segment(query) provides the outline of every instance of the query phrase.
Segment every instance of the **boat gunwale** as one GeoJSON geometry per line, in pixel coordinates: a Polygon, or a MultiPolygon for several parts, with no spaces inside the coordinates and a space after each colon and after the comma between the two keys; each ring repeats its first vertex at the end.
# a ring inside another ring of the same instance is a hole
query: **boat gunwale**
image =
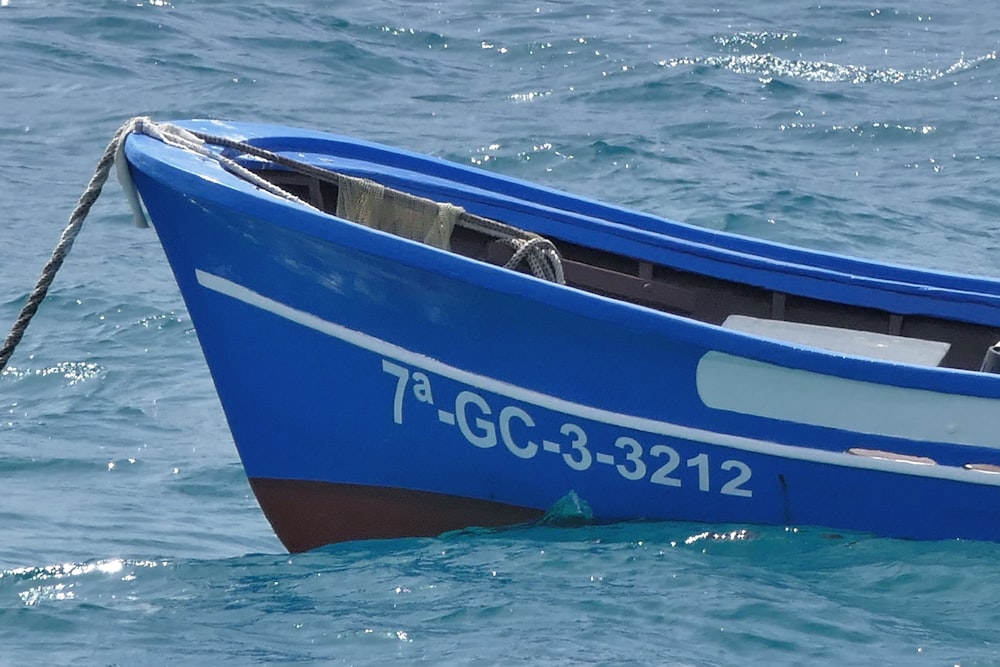
{"type": "MultiPolygon", "coordinates": [[[[668,337],[742,357],[806,371],[878,384],[989,398],[1000,398],[1000,376],[952,368],[911,366],[877,359],[839,354],[723,328],[719,326],[616,299],[550,283],[526,275],[369,228],[263,192],[207,158],[166,145],[150,137],[131,135],[126,144],[127,160],[185,198],[194,196],[188,186],[197,186],[197,195],[218,205],[327,242],[336,243],[388,261],[400,261],[423,270],[474,283],[498,292],[516,292],[537,301],[604,322],[613,316],[617,326],[668,337]],[[331,219],[344,224],[329,225],[331,219]]],[[[196,129],[219,130],[219,125],[185,123],[196,129]]],[[[328,139],[332,136],[303,131],[302,138],[318,137],[328,139]]],[[[646,230],[629,230],[659,238],[646,230]]],[[[953,275],[927,271],[929,276],[953,275]]],[[[282,127],[273,129],[288,133],[294,130],[282,127]]],[[[227,126],[232,129],[244,129],[244,125],[227,126]]],[[[494,178],[507,178],[483,172],[494,178]]],[[[954,294],[955,290],[938,290],[954,294]]]]}
{"type": "Polygon", "coordinates": [[[377,166],[371,173],[418,176],[417,182],[440,186],[446,184],[464,192],[482,194],[487,200],[527,204],[533,209],[546,210],[576,218],[594,225],[604,233],[624,234],[690,247],[691,252],[713,256],[730,253],[734,261],[768,260],[772,265],[798,269],[808,273],[815,258],[823,258],[824,280],[840,276],[846,284],[866,279],[906,287],[926,291],[930,283],[926,278],[934,277],[933,291],[982,297],[987,300],[984,305],[1000,305],[1000,278],[968,274],[879,261],[824,250],[808,248],[699,226],[589,198],[502,174],[399,148],[336,134],[272,125],[210,121],[211,126],[202,121],[183,121],[178,123],[186,128],[204,131],[221,128],[239,131],[241,138],[257,147],[276,152],[297,153],[301,158],[338,156],[333,159],[377,166]],[[354,156],[340,156],[337,149],[349,148],[358,153],[354,156]],[[669,225],[669,231],[654,230],[650,224],[669,225]],[[304,150],[299,141],[311,142],[316,150],[304,150]],[[489,186],[501,182],[506,188],[502,191],[489,186]],[[435,173],[430,174],[418,166],[430,166],[435,173]],[[897,274],[880,276],[878,272],[897,274]],[[374,155],[388,159],[375,160],[374,155]]]}
{"type": "MultiPolygon", "coordinates": [[[[407,191],[423,187],[415,194],[429,198],[446,191],[466,196],[479,195],[477,202],[488,208],[503,202],[510,213],[531,215],[535,220],[554,222],[554,227],[536,226],[532,230],[539,234],[558,237],[561,229],[572,229],[576,235],[571,242],[584,246],[598,247],[643,261],[671,267],[673,263],[648,251],[692,258],[714,265],[710,267],[683,266],[683,270],[747,285],[861,307],[878,308],[904,315],[919,315],[993,326],[1000,318],[1000,279],[987,283],[997,292],[977,291],[851,273],[789,261],[676,237],[664,232],[655,232],[594,216],[555,208],[536,202],[440,179],[429,178],[417,172],[379,165],[380,169],[360,170],[345,169],[342,173],[361,178],[378,178],[384,185],[407,191]],[[933,309],[941,304],[996,310],[996,318],[975,319],[933,309]],[[817,289],[793,291],[779,280],[785,278],[806,281],[817,289]],[[846,300],[842,292],[833,297],[827,293],[833,283],[839,288],[860,292],[856,298],[846,300]],[[874,302],[861,298],[862,295],[891,295],[898,300],[879,299],[874,302]],[[620,245],[610,248],[598,242],[614,238],[620,245]],[[734,269],[744,275],[735,275],[718,267],[734,269]],[[912,305],[905,309],[900,298],[912,305]],[[575,223],[586,222],[587,228],[575,223]],[[404,175],[418,176],[414,180],[404,175]],[[917,304],[929,307],[911,307],[917,304]]],[[[957,274],[905,267],[899,267],[928,277],[964,278],[957,274]]],[[[851,257],[806,249],[799,249],[818,257],[855,260],[851,257]]],[[[875,269],[893,266],[857,259],[858,264],[875,269]]],[[[758,240],[722,232],[714,232],[727,239],[758,240]]],[[[672,220],[661,219],[665,224],[682,225],[672,220]]],[[[988,278],[972,277],[973,280],[992,281],[988,278]]],[[[612,209],[619,212],[630,213],[625,209],[612,209]]],[[[769,247],[782,245],[763,242],[769,247]]]]}
{"type": "MultiPolygon", "coordinates": [[[[734,266],[775,276],[791,275],[820,284],[834,282],[843,287],[915,297],[921,302],[970,304],[987,309],[998,308],[998,317],[981,322],[992,326],[1000,321],[1000,279],[882,262],[706,228],[610,204],[508,176],[377,143],[329,133],[272,125],[189,120],[176,123],[184,128],[206,132],[228,129],[234,138],[274,152],[294,152],[300,160],[310,157],[372,165],[371,171],[344,171],[349,175],[403,178],[432,192],[447,187],[466,195],[478,195],[483,203],[504,202],[512,212],[529,213],[541,220],[549,220],[580,233],[634,243],[636,248],[647,247],[705,259],[722,266],[734,266]],[[400,160],[427,167],[440,174],[399,165],[400,160]],[[303,140],[316,144],[307,152],[302,145],[289,146],[284,143],[303,140]],[[361,154],[342,157],[335,148],[360,150],[361,154]],[[649,224],[669,225],[669,232],[651,229],[649,224]],[[368,152],[388,159],[374,160],[363,154],[368,152]],[[518,196],[507,189],[522,190],[527,196],[518,196]],[[490,184],[502,184],[504,189],[489,188],[490,184]],[[447,176],[461,173],[463,180],[447,176]]],[[[953,314],[918,311],[902,313],[961,319],[953,314]]],[[[744,277],[725,277],[736,282],[750,282],[744,277]]],[[[637,257],[659,263],[655,257],[637,257]]],[[[847,302],[861,307],[872,304],[847,302]]],[[[781,286],[759,285],[773,290],[781,286]]]]}

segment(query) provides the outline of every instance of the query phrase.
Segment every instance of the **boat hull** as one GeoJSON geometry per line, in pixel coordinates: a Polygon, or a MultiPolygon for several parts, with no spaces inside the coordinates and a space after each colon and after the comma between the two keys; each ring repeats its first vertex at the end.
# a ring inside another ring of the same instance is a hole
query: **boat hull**
{"type": "Polygon", "coordinates": [[[249,483],[262,509],[282,543],[292,552],[301,552],[335,542],[408,536],[432,536],[468,527],[496,527],[533,522],[543,517],[543,512],[536,509],[437,493],[380,486],[345,484],[316,481],[251,477],[249,483]]]}
{"type": "Polygon", "coordinates": [[[582,516],[599,522],[637,519],[817,526],[873,532],[894,537],[1000,539],[1000,478],[989,466],[1000,464],[992,440],[1000,425],[997,385],[956,371],[940,382],[926,369],[873,363],[764,341],[488,266],[253,193],[237,183],[219,196],[210,184],[231,177],[223,172],[204,178],[188,156],[166,165],[146,138],[129,143],[133,175],[187,303],[248,477],[265,514],[288,549],[298,551],[342,540],[431,535],[472,525],[493,526],[535,520],[568,495],[578,500],[582,516]]]}

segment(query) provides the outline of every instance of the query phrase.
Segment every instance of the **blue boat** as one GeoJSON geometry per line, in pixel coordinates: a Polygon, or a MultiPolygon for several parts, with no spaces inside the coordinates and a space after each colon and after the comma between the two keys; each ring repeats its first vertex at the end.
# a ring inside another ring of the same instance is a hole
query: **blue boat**
{"type": "Polygon", "coordinates": [[[282,127],[209,121],[180,122],[200,149],[168,137],[133,132],[125,142],[126,173],[158,235],[188,307],[250,484],[277,535],[291,552],[345,540],[431,535],[470,526],[499,526],[538,520],[552,507],[569,505],[586,521],[677,520],[748,525],[819,526],[903,538],[1000,540],[1000,376],[994,373],[1000,338],[1000,281],[868,262],[694,227],[419,154],[341,136],[282,127]]]}

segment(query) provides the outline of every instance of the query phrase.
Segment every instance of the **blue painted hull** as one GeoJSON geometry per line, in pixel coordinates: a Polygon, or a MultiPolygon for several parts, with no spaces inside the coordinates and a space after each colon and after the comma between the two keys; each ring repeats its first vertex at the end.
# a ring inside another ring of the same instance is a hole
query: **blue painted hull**
{"type": "MultiPolygon", "coordinates": [[[[641,519],[822,526],[910,538],[1000,539],[1000,465],[1000,377],[844,356],[752,336],[551,283],[368,229],[261,193],[210,162],[143,136],[131,136],[126,151],[132,174],[187,303],[246,471],[277,533],[293,551],[343,539],[402,536],[536,516],[572,492],[596,521],[641,519]],[[414,515],[384,516],[433,495],[446,500],[440,524],[414,515]],[[342,508],[321,492],[296,495],[299,486],[356,490],[342,508]],[[380,490],[400,491],[392,503],[365,508],[380,490]],[[343,529],[345,512],[365,517],[343,529]],[[463,515],[463,502],[483,510],[463,515]],[[858,455],[859,449],[899,455],[858,455]]],[[[888,267],[710,232],[615,209],[504,178],[365,143],[288,129],[193,123],[208,132],[251,138],[265,148],[303,152],[309,160],[565,239],[707,274],[836,301],[994,326],[1000,322],[1000,290],[993,281],[888,267]]]]}

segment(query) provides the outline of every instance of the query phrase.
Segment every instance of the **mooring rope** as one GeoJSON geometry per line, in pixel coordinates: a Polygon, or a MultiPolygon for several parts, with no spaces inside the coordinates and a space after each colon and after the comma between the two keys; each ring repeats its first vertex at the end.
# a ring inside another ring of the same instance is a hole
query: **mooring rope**
{"type": "MultiPolygon", "coordinates": [[[[240,141],[185,129],[169,123],[158,123],[147,117],[135,117],[126,122],[116,131],[99,161],[94,174],[78,201],[54,250],[0,350],[0,374],[4,370],[72,247],[88,214],[99,197],[117,158],[120,169],[119,173],[137,224],[145,227],[145,215],[133,188],[123,157],[124,141],[130,133],[146,134],[167,144],[192,151],[215,161],[226,169],[265,191],[311,208],[315,207],[267,180],[230,158],[208,148],[211,145],[228,148],[284,166],[304,174],[335,182],[340,178],[340,174],[295,160],[240,141]]],[[[538,235],[462,211],[457,223],[494,236],[511,245],[516,251],[504,267],[513,268],[525,260],[537,277],[564,284],[560,255],[552,242],[538,235]]],[[[420,199],[406,193],[396,193],[401,196],[420,199]]]]}
{"type": "Polygon", "coordinates": [[[114,162],[119,146],[127,134],[132,131],[138,119],[132,119],[117,130],[104,152],[94,174],[75,207],[63,232],[49,260],[44,267],[35,286],[0,350],[0,373],[4,370],[10,358],[42,301],[71,248],[90,210],[100,195],[114,162]]]}
{"type": "MultiPolygon", "coordinates": [[[[194,151],[220,162],[227,168],[261,188],[284,198],[305,204],[296,197],[259,177],[232,160],[219,155],[206,147],[203,139],[175,125],[157,123],[146,117],[135,117],[124,123],[114,134],[99,161],[94,174],[78,201],[49,260],[44,267],[38,280],[0,349],[0,374],[4,370],[15,349],[22,339],[28,326],[48,292],[51,285],[72,247],[92,207],[99,197],[111,171],[128,135],[134,132],[148,135],[166,143],[194,151]]],[[[136,200],[132,207],[140,206],[136,200]]],[[[142,211],[135,211],[138,217],[142,211]]]]}

